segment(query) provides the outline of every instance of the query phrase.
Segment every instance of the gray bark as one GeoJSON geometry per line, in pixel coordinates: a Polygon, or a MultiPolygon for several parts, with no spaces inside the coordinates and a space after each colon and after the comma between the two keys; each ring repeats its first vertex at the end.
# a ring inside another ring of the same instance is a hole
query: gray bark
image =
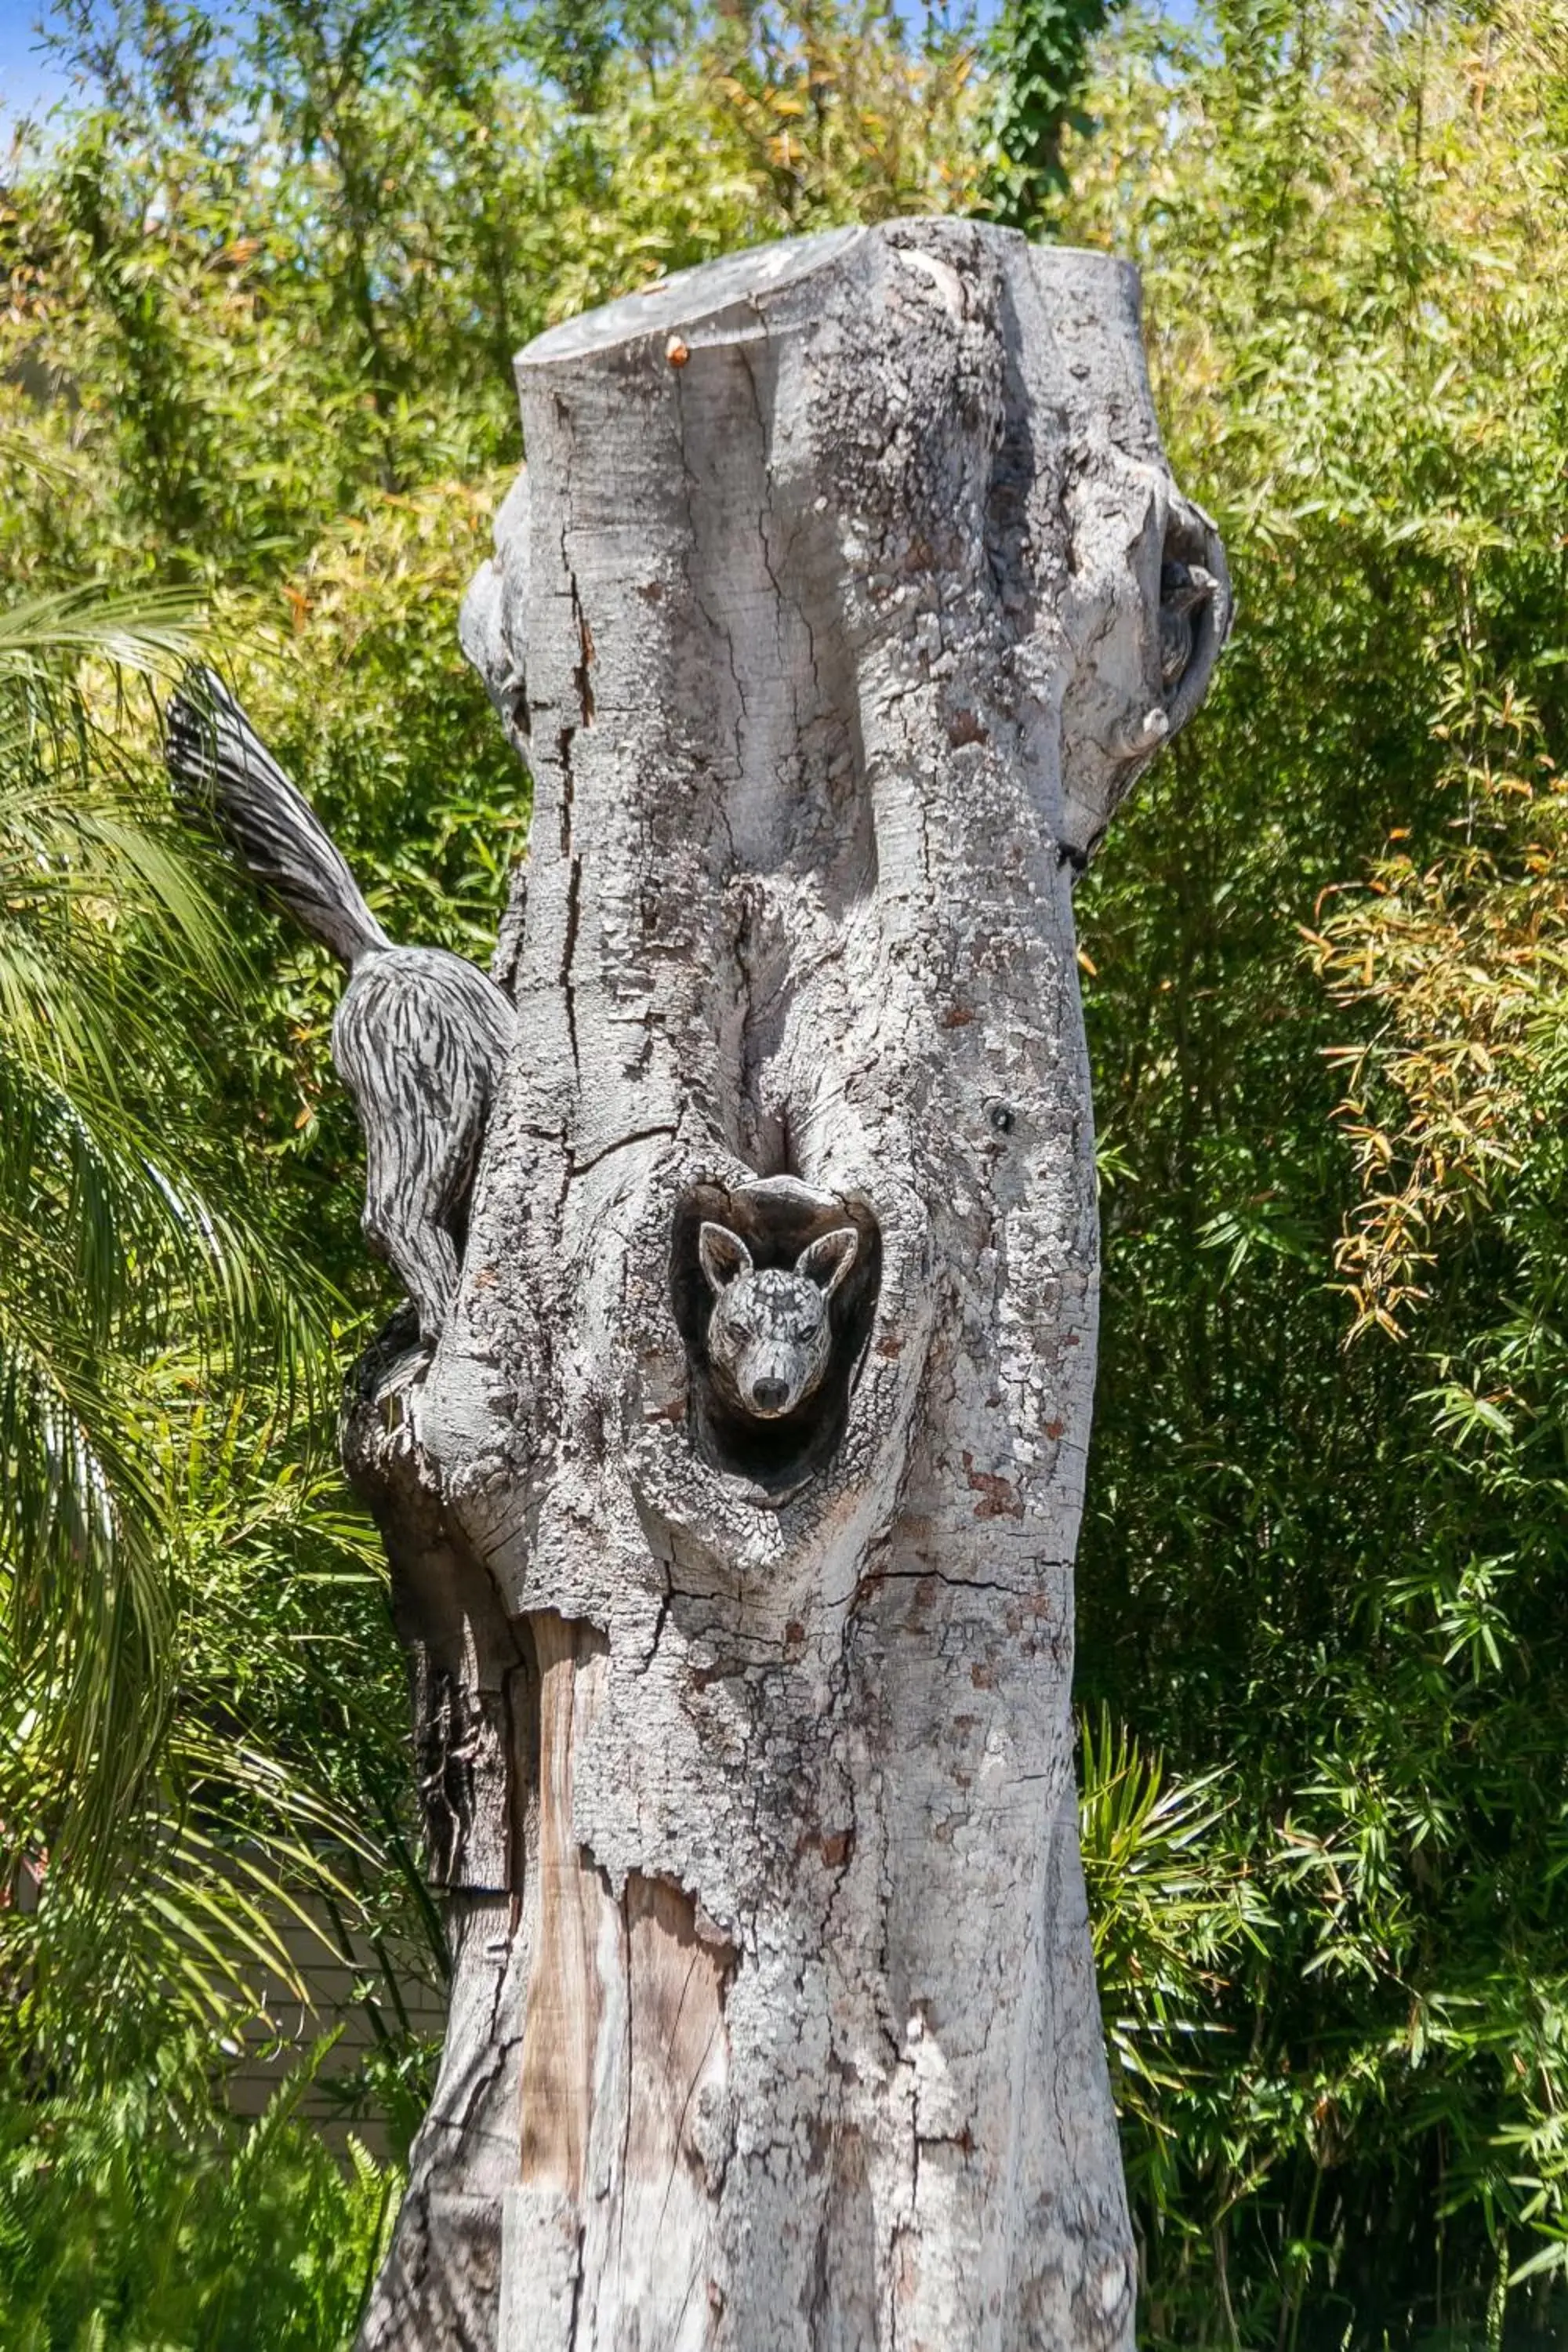
{"type": "Polygon", "coordinates": [[[481,1152],[454,1302],[434,1348],[390,1338],[366,1364],[346,1422],[346,1458],[384,1528],[414,1677],[432,1866],[452,1906],[457,1970],[445,2063],[363,2352],[1095,2352],[1131,2343],[1135,2275],[1083,1908],[1071,1777],[1072,1575],[1095,1361],[1096,1232],[1090,1103],[1076,971],[1070,885],[1140,769],[1199,702],[1229,621],[1224,561],[1212,524],[1176,492],[1159,449],[1129,268],[967,223],[906,222],[776,247],[695,272],[545,335],[518,362],[529,463],[464,611],[463,637],[536,782],[531,853],[497,960],[519,1017],[481,1152]],[[770,1347],[815,1280],[829,1339],[763,1413],[717,1312],[746,1269],[769,1270],[770,1347]]]}

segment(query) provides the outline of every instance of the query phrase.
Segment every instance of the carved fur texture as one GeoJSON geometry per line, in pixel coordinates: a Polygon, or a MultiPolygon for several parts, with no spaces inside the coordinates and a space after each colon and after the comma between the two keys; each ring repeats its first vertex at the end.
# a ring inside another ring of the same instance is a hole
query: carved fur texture
{"type": "Polygon", "coordinates": [[[793,1412],[818,1388],[828,1365],[832,1339],[827,1306],[856,1261],[859,1236],[847,1225],[819,1237],[802,1250],[793,1269],[756,1268],[747,1245],[739,1236],[713,1222],[704,1222],[700,1234],[700,1262],[717,1297],[709,1327],[709,1364],[728,1402],[759,1419],[774,1420],[793,1412]]]}
{"type": "Polygon", "coordinates": [[[349,868],[307,803],[268,751],[236,698],[211,670],[196,669],[186,677],[167,715],[165,754],[177,797],[188,814],[215,821],[228,847],[254,882],[348,967],[350,978],[331,1026],[333,1062],[355,1104],[366,1143],[367,1175],[363,1225],[369,1245],[393,1265],[416,1307],[422,1337],[438,1337],[454,1296],[478,1151],[494,1087],[517,1030],[514,1006],[483,972],[447,950],[395,947],[368,908],[349,868]]]}

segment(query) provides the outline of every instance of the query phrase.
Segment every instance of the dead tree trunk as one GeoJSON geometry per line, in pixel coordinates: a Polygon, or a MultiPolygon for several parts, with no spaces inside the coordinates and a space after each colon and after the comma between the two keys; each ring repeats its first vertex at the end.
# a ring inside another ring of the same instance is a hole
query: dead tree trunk
{"type": "Polygon", "coordinates": [[[1094,1375],[1096,1235],[1090,1104],[1075,963],[1070,887],[1137,771],[1201,699],[1229,614],[1214,528],[1178,495],[1160,454],[1130,268],[970,224],[915,222],[780,245],[694,272],[546,334],[519,362],[528,463],[464,613],[464,638],[536,781],[531,846],[497,963],[519,1024],[484,1139],[456,1293],[435,1348],[389,1339],[366,1367],[346,1424],[349,1464],[384,1526],[413,1674],[432,1871],[449,1896],[457,1968],[447,2053],[393,2252],[363,2332],[365,2352],[873,2352],[1128,2346],[1135,2278],[1081,1895],[1071,1779],[1072,1571],[1094,1375]]]}

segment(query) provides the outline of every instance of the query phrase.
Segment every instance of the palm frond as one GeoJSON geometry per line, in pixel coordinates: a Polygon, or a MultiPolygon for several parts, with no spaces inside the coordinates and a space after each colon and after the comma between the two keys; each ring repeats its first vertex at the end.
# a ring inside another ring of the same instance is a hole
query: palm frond
{"type": "Polygon", "coordinates": [[[198,870],[148,766],[138,767],[128,698],[133,681],[165,677],[190,656],[192,603],[184,596],[73,591],[33,596],[0,613],[0,1638],[14,1667],[34,1802],[0,1759],[0,1842],[46,1834],[58,1886],[74,1872],[84,1892],[107,1885],[164,1759],[177,1672],[176,1505],[163,1469],[175,1360],[188,1392],[264,1382],[289,1402],[311,1391],[321,1328],[310,1279],[280,1257],[237,1182],[237,1168],[186,1105],[200,1058],[193,1033],[201,1006],[231,983],[235,963],[198,870]],[[190,1025],[170,1024],[170,1001],[190,1005],[190,1025]]]}

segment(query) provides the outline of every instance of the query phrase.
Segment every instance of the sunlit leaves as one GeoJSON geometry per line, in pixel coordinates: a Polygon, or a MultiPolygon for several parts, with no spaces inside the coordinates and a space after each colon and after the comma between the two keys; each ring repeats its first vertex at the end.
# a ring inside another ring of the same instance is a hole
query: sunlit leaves
{"type": "Polygon", "coordinates": [[[995,152],[984,185],[984,210],[1002,224],[1033,233],[1038,226],[1048,198],[1062,193],[1067,184],[1061,160],[1062,140],[1069,128],[1087,134],[1094,126],[1079,104],[1089,66],[1092,41],[1113,14],[1119,0],[1005,0],[994,25],[991,47],[994,90],[991,131],[995,152]]]}

